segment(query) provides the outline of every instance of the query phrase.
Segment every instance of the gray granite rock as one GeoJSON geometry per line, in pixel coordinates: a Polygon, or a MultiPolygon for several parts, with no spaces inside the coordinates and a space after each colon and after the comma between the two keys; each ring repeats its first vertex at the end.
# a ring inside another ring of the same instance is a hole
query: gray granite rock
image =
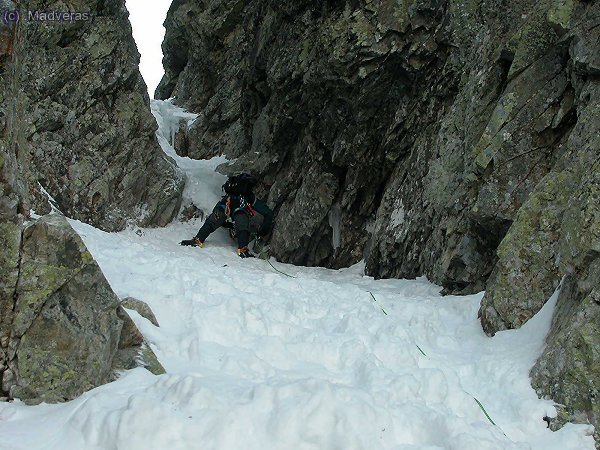
{"type": "Polygon", "coordinates": [[[12,318],[7,348],[7,369],[3,372],[2,389],[11,396],[32,402],[44,401],[53,402],[73,399],[84,392],[109,380],[112,375],[112,359],[116,351],[123,322],[117,316],[118,300],[98,266],[77,234],[62,216],[53,213],[30,224],[24,229],[18,280],[16,285],[12,318]]]}
{"type": "Polygon", "coordinates": [[[164,374],[165,370],[154,353],[149,344],[145,339],[129,315],[124,308],[135,310],[143,317],[147,319],[156,326],[159,326],[157,321],[151,309],[145,302],[129,297],[121,301],[121,306],[117,312],[119,317],[123,322],[123,327],[121,333],[117,352],[116,352],[112,367],[116,374],[123,370],[128,370],[137,367],[143,367],[156,375],[164,374]]]}
{"type": "MultiPolygon", "coordinates": [[[[65,214],[109,231],[122,229],[129,223],[141,226],[166,225],[179,211],[183,179],[175,165],[161,150],[154,135],[157,125],[151,114],[146,86],[139,72],[139,55],[133,39],[124,0],[111,0],[100,2],[85,0],[77,4],[77,10],[91,12],[93,19],[60,23],[22,20],[19,25],[20,52],[21,64],[16,75],[22,97],[20,106],[28,112],[24,119],[26,148],[35,188],[38,182],[54,198],[59,209],[65,214]]],[[[28,1],[28,9],[44,11],[56,3],[46,0],[28,1]]],[[[34,209],[41,214],[46,208],[47,198],[34,202],[34,209]]]]}

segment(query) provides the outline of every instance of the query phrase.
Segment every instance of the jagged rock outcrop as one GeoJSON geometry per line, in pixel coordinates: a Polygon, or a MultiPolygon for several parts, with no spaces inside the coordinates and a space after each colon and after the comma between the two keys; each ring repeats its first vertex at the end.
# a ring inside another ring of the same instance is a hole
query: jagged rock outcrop
{"type": "MultiPolygon", "coordinates": [[[[23,234],[15,289],[11,296],[12,304],[4,301],[1,308],[3,339],[0,377],[2,391],[7,398],[19,398],[30,403],[44,402],[56,402],[73,399],[92,388],[112,380],[120,370],[144,367],[156,374],[165,373],[163,368],[135,325],[121,306],[120,302],[81,239],[62,215],[50,214],[26,225],[23,234]]],[[[152,318],[152,311],[140,301],[124,301],[125,305],[136,308],[152,318]]]]}
{"type": "MultiPolygon", "coordinates": [[[[552,169],[540,182],[519,211],[507,235],[498,248],[499,261],[493,274],[491,286],[483,299],[481,311],[484,328],[489,334],[503,329],[519,327],[538,312],[566,274],[579,280],[600,259],[600,139],[598,119],[600,112],[600,82],[587,82],[578,87],[577,94],[579,100],[578,119],[552,169]]],[[[600,284],[600,278],[592,271],[587,280],[582,286],[584,297],[600,284]]]]}
{"type": "MultiPolygon", "coordinates": [[[[109,231],[123,229],[129,221],[139,226],[165,225],[178,213],[183,185],[182,176],[161,150],[154,135],[157,125],[150,111],[148,94],[138,68],[139,56],[132,35],[124,0],[86,0],[77,3],[76,10],[91,12],[92,19],[58,23],[30,20],[23,16],[19,26],[21,68],[17,76],[22,99],[21,108],[28,112],[25,118],[27,151],[31,162],[32,176],[55,200],[59,209],[65,214],[109,231]]],[[[62,10],[49,0],[34,0],[27,3],[27,9],[33,11],[62,10]]],[[[47,211],[45,202],[34,202],[34,209],[39,213],[47,211]]]]}
{"type": "MultiPolygon", "coordinates": [[[[18,69],[19,60],[15,58],[13,51],[14,45],[14,28],[13,24],[0,23],[0,95],[0,244],[3,250],[0,254],[0,384],[3,375],[8,368],[8,346],[13,313],[14,295],[19,276],[20,256],[23,223],[29,208],[28,189],[24,175],[23,152],[19,151],[19,146],[23,141],[24,127],[20,126],[21,112],[17,107],[17,102],[9,100],[18,98],[19,91],[14,74],[18,69]]],[[[3,2],[2,7],[12,6],[3,2]]],[[[0,391],[0,398],[4,397],[4,392],[0,391]]]]}
{"type": "MultiPolygon", "coordinates": [[[[505,329],[519,327],[537,313],[563,279],[552,327],[544,352],[532,370],[533,385],[539,392],[562,404],[558,419],[552,423],[552,427],[562,426],[566,421],[589,422],[596,426],[595,440],[600,448],[600,413],[598,398],[600,390],[600,300],[598,293],[600,288],[600,73],[600,12],[597,8],[569,21],[573,28],[568,32],[569,58],[564,70],[572,91],[556,104],[553,123],[572,107],[577,120],[564,138],[550,170],[539,182],[517,213],[512,225],[497,251],[499,260],[493,272],[480,311],[483,327],[490,334],[505,329]]],[[[539,120],[551,120],[543,112],[539,120]]]]}
{"type": "MultiPolygon", "coordinates": [[[[278,214],[270,248],[277,258],[299,264],[339,267],[366,258],[368,274],[378,277],[410,277],[425,275],[451,292],[486,291],[480,314],[487,333],[521,325],[540,309],[566,275],[579,287],[561,292],[561,303],[582,311],[600,283],[595,266],[598,254],[598,177],[600,160],[598,94],[600,79],[600,3],[582,0],[504,1],[436,0],[312,1],[174,0],[165,23],[167,31],[163,45],[166,74],[155,94],[160,98],[175,97],[175,102],[200,115],[189,132],[176,138],[178,152],[198,159],[222,153],[237,160],[222,171],[250,170],[261,178],[262,190],[278,214]]],[[[573,418],[597,389],[598,362],[571,354],[572,347],[560,344],[557,332],[580,334],[582,322],[557,318],[540,367],[559,355],[583,361],[570,376],[565,405],[573,418]]],[[[559,379],[567,366],[559,364],[537,380],[559,379]]],[[[586,414],[598,427],[597,416],[588,407],[586,414]]],[[[598,352],[596,329],[590,347],[598,352]]],[[[552,393],[538,382],[539,393],[552,393]]]]}
{"type": "Polygon", "coordinates": [[[164,374],[165,370],[150,347],[148,342],[144,338],[142,334],[124,308],[133,310],[137,312],[143,317],[147,319],[154,325],[158,327],[158,323],[151,309],[146,303],[134,298],[128,297],[122,301],[117,313],[123,324],[117,351],[113,364],[113,369],[116,371],[131,369],[137,367],[143,367],[156,375],[164,374]]]}
{"type": "MultiPolygon", "coordinates": [[[[87,390],[109,381],[112,375],[112,360],[117,348],[123,322],[116,314],[120,302],[80,238],[63,216],[52,214],[43,217],[26,226],[23,233],[18,276],[12,307],[7,349],[6,369],[2,374],[2,388],[9,396],[31,401],[55,402],[73,399],[87,390]]],[[[2,315],[8,314],[4,309],[2,315]]]]}
{"type": "MultiPolygon", "coordinates": [[[[580,423],[591,423],[596,426],[595,435],[597,447],[600,447],[600,400],[600,335],[598,331],[600,320],[600,291],[597,284],[590,293],[584,283],[578,283],[573,277],[567,276],[562,284],[551,332],[547,339],[547,346],[531,372],[532,384],[539,393],[558,402],[558,417],[550,421],[550,427],[555,430],[569,421],[580,423]]],[[[592,270],[597,278],[600,274],[600,261],[596,261],[592,270]]]]}

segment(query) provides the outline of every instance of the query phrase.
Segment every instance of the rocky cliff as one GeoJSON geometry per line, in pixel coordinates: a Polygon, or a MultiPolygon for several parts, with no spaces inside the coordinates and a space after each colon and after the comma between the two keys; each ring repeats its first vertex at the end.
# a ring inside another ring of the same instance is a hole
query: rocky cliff
{"type": "MultiPolygon", "coordinates": [[[[130,223],[141,225],[165,225],[179,211],[183,178],[161,152],[154,135],[156,124],[150,112],[149,99],[138,69],[139,56],[134,43],[123,0],[77,1],[77,11],[91,13],[84,20],[60,21],[28,16],[27,11],[72,11],[64,2],[29,1],[24,9],[17,10],[15,1],[1,0],[0,44],[0,242],[3,248],[0,259],[0,398],[18,397],[30,401],[59,401],[76,397],[86,390],[112,379],[114,370],[137,364],[141,342],[124,337],[121,328],[126,314],[119,306],[119,301],[79,237],[61,215],[53,214],[34,220],[30,212],[45,213],[53,206],[69,216],[88,222],[106,230],[118,230],[130,223]]],[[[146,360],[152,359],[145,348],[146,360]]],[[[129,325],[124,333],[132,333],[129,325]]]]}
{"type": "Polygon", "coordinates": [[[177,103],[201,115],[191,130],[177,138],[178,152],[198,159],[222,153],[237,161],[223,171],[246,169],[261,177],[261,190],[278,213],[272,239],[273,254],[283,260],[304,265],[344,266],[366,258],[368,274],[378,277],[412,277],[424,274],[450,291],[467,293],[487,289],[480,314],[487,333],[520,326],[535,314],[563,281],[555,322],[546,350],[535,369],[534,378],[538,391],[566,404],[566,416],[598,423],[597,405],[600,339],[597,306],[599,240],[600,144],[600,3],[580,0],[506,1],[432,0],[333,0],[282,2],[271,0],[174,0],[166,20],[167,35],[163,44],[165,75],[155,94],[160,98],[175,97],[177,103]],[[577,336],[585,345],[566,344],[564,336],[577,336]],[[567,370],[569,388],[561,383],[567,370]]]}
{"type": "MultiPolygon", "coordinates": [[[[142,226],[167,224],[179,210],[183,180],[172,162],[166,159],[154,136],[157,126],[149,108],[149,98],[138,68],[139,55],[132,36],[124,0],[90,1],[77,2],[76,11],[90,11],[90,19],[59,22],[29,19],[22,9],[19,30],[21,67],[19,73],[20,108],[24,111],[25,139],[34,182],[40,184],[56,202],[58,208],[65,214],[110,231],[122,229],[129,222],[142,226]]],[[[66,7],[63,3],[44,0],[27,2],[27,11],[63,11],[66,7]]],[[[34,201],[34,209],[39,212],[45,205],[34,201]]]]}

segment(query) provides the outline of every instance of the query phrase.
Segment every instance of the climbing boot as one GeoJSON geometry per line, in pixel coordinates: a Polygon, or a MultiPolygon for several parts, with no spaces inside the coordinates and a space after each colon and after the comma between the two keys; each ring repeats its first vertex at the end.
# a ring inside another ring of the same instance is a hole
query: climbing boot
{"type": "Polygon", "coordinates": [[[248,247],[245,246],[243,247],[238,248],[237,252],[240,257],[243,258],[253,258],[254,256],[255,255],[251,254],[248,248],[248,247]]]}
{"type": "Polygon", "coordinates": [[[188,240],[182,240],[180,243],[180,245],[184,246],[203,247],[204,247],[204,243],[197,238],[195,236],[195,238],[188,240]]]}

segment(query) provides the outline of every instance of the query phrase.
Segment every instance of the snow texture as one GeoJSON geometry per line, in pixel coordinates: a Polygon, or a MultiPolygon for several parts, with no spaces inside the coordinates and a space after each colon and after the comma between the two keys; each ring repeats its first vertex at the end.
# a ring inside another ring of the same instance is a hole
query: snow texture
{"type": "MultiPolygon", "coordinates": [[[[175,223],[165,228],[107,233],[76,221],[71,221],[100,265],[115,292],[122,298],[132,296],[149,303],[161,326],[156,327],[138,314],[131,314],[168,373],[157,377],[140,368],[125,372],[117,381],[101,386],[68,403],[30,407],[18,401],[0,404],[0,449],[128,449],[258,449],[533,450],[594,450],[591,426],[569,424],[558,432],[551,432],[542,418],[557,414],[551,401],[537,399],[527,374],[543,347],[557,295],[522,329],[502,332],[490,339],[482,331],[476,316],[482,295],[440,297],[440,288],[424,280],[374,280],[363,275],[363,264],[340,270],[295,267],[270,260],[273,265],[290,276],[276,272],[264,259],[241,260],[223,229],[216,232],[202,249],[178,246],[179,240],[194,235],[201,222],[175,223]],[[494,426],[474,399],[482,403],[494,426]]],[[[218,196],[222,179],[213,172],[220,158],[205,162],[174,158],[189,175],[188,196],[207,209],[218,196]]]]}

